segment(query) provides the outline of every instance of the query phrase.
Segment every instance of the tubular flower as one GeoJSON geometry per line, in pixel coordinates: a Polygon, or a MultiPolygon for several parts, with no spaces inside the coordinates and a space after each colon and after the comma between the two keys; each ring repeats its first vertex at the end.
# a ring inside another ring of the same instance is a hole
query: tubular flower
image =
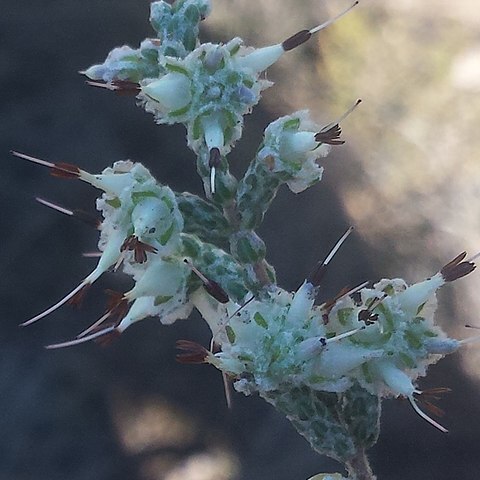
{"type": "Polygon", "coordinates": [[[447,282],[465,275],[475,268],[462,254],[431,278],[410,286],[400,279],[382,280],[372,287],[359,289],[360,301],[355,301],[348,292],[331,302],[318,306],[313,305],[317,291],[311,283],[305,282],[294,294],[278,288],[261,299],[253,299],[242,306],[231,302],[225,305],[215,304],[201,291],[192,300],[210,326],[215,343],[219,345],[220,351],[206,360],[234,379],[234,387],[247,395],[256,392],[273,403],[284,392],[306,387],[312,391],[343,393],[357,383],[370,394],[380,397],[407,397],[420,415],[439,428],[444,429],[420,411],[414,401],[414,394],[422,393],[414,386],[417,378],[425,375],[428,366],[435,363],[445,355],[458,349],[463,342],[449,338],[434,321],[436,302],[436,291],[447,282]]]}
{"type": "Polygon", "coordinates": [[[222,155],[227,154],[235,141],[239,139],[241,135],[244,115],[248,113],[259,100],[261,91],[270,86],[271,82],[259,78],[261,71],[255,71],[238,63],[237,59],[241,57],[245,50],[240,39],[236,38],[224,45],[218,45],[209,43],[201,45],[183,59],[165,58],[163,66],[168,73],[159,79],[146,79],[142,81],[139,98],[146,111],[154,114],[157,123],[184,123],[187,128],[188,145],[197,153],[204,147],[211,149],[218,148],[222,155]]]}
{"type": "Polygon", "coordinates": [[[268,126],[265,131],[263,144],[257,155],[257,161],[263,164],[265,168],[274,176],[281,178],[294,193],[299,193],[322,179],[323,169],[318,163],[319,158],[327,156],[331,148],[330,144],[320,142],[316,140],[316,136],[320,129],[309,117],[308,111],[300,111],[293,114],[279,118],[268,126]]]}

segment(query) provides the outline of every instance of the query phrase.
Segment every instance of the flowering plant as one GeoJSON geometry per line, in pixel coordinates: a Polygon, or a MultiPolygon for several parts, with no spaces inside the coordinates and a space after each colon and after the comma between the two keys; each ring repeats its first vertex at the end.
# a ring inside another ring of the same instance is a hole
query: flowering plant
{"type": "MultiPolygon", "coordinates": [[[[447,430],[424,411],[439,412],[429,399],[444,390],[419,391],[417,379],[426,374],[428,367],[470,340],[451,340],[434,322],[436,292],[441,286],[469,274],[476,266],[462,252],[430,278],[410,286],[401,279],[385,279],[342,291],[330,301],[316,302],[328,265],[351,231],[347,232],[294,293],[284,290],[276,282],[274,269],[266,260],[266,246],[256,232],[282,184],[298,194],[322,180],[322,160],[334,146],[341,145],[339,120],[320,128],[304,110],[280,118],[266,127],[263,140],[242,179],[238,180],[230,173],[227,155],[242,135],[243,117],[259,102],[261,92],[272,85],[262,73],[289,51],[299,46],[332,21],[309,30],[304,30],[275,45],[256,49],[245,47],[238,37],[225,44],[199,43],[199,24],[210,14],[209,0],[177,0],[171,5],[163,1],[152,2],[150,20],[158,38],[144,40],[136,50],[126,46],[114,49],[103,63],[83,71],[90,85],[136,96],[138,103],[161,124],[185,124],[188,145],[197,156],[197,170],[204,184],[205,198],[188,193],[178,193],[159,183],[142,164],[122,160],[94,175],[72,164],[47,162],[15,151],[16,156],[47,166],[53,175],[83,181],[102,191],[96,205],[104,220],[92,223],[100,231],[98,265],[63,299],[23,324],[31,325],[66,303],[79,301],[86,291],[105,271],[122,269],[136,284],[127,293],[112,293],[106,313],[73,340],[51,345],[47,348],[67,347],[94,340],[105,344],[137,321],[154,315],[165,325],[187,317],[195,307],[211,329],[212,341],[208,347],[180,339],[178,360],[184,363],[210,363],[222,372],[226,384],[247,395],[257,394],[284,413],[315,450],[343,462],[349,479],[374,478],[364,452],[377,441],[381,401],[385,398],[404,396],[419,415],[443,432],[447,430]]],[[[89,216],[43,201],[48,206],[89,221],[89,216]]],[[[342,478],[342,474],[321,474],[315,478],[342,478]]]]}

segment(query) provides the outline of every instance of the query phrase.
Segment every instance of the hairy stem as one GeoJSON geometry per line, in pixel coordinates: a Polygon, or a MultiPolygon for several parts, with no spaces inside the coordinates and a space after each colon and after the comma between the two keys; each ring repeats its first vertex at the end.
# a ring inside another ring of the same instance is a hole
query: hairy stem
{"type": "Polygon", "coordinates": [[[364,449],[359,447],[354,457],[349,460],[346,464],[347,469],[349,474],[349,478],[353,480],[374,480],[377,478],[373,473],[364,449]]]}

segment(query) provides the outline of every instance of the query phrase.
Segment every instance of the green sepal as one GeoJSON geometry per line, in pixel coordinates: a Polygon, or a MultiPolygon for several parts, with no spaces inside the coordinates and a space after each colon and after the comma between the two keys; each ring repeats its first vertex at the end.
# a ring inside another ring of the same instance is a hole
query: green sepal
{"type": "Polygon", "coordinates": [[[176,193],[176,198],[179,209],[184,219],[184,232],[196,235],[202,240],[223,248],[227,246],[229,237],[231,233],[230,225],[219,208],[215,205],[193,194],[186,192],[181,193],[176,193]]]}
{"type": "Polygon", "coordinates": [[[373,395],[363,388],[356,382],[351,388],[344,393],[339,395],[341,399],[340,405],[341,411],[341,415],[357,447],[361,447],[365,449],[369,448],[375,444],[378,438],[380,425],[381,401],[377,395],[373,395]]]}

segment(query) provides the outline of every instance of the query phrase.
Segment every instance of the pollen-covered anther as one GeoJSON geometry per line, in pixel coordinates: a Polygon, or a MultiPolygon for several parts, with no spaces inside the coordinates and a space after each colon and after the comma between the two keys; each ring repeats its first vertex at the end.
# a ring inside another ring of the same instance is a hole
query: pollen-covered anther
{"type": "Polygon", "coordinates": [[[147,262],[147,252],[155,254],[159,251],[154,247],[141,241],[134,235],[129,235],[125,240],[120,248],[120,251],[123,252],[127,250],[130,251],[134,251],[134,256],[135,262],[141,264],[147,262]]]}
{"type": "Polygon", "coordinates": [[[31,156],[12,150],[11,153],[15,156],[49,168],[52,176],[63,178],[72,179],[79,178],[81,174],[80,168],[72,164],[62,162],[54,163],[50,162],[31,156]]]}
{"type": "Polygon", "coordinates": [[[464,261],[467,252],[463,252],[460,254],[442,268],[440,272],[445,282],[451,282],[467,275],[473,271],[477,267],[474,263],[468,260],[464,261]]]}
{"type": "Polygon", "coordinates": [[[185,364],[196,364],[207,363],[207,358],[212,355],[206,348],[199,344],[195,342],[187,340],[177,340],[176,345],[177,349],[182,351],[182,353],[177,354],[176,357],[177,362],[185,364]]]}

